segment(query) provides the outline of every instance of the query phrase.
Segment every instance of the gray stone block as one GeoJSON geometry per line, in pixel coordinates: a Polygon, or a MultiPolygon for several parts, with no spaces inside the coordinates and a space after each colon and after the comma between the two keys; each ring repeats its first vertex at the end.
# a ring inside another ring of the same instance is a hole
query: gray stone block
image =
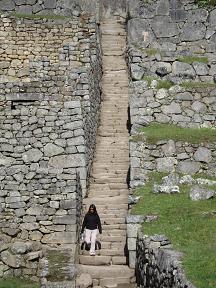
{"type": "Polygon", "coordinates": [[[54,9],[56,6],[56,0],[44,0],[44,5],[45,9],[54,9]]]}
{"type": "Polygon", "coordinates": [[[7,11],[14,10],[15,8],[15,3],[11,0],[1,0],[0,3],[0,10],[3,11],[7,11]]]}
{"type": "Polygon", "coordinates": [[[177,169],[178,172],[185,174],[193,175],[199,171],[201,166],[200,163],[194,161],[190,161],[186,160],[187,161],[183,161],[178,164],[177,169]]]}

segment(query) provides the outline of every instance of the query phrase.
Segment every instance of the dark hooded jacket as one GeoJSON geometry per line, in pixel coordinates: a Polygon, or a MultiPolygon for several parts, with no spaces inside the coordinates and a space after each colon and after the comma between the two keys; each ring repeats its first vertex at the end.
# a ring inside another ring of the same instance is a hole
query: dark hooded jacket
{"type": "Polygon", "coordinates": [[[85,215],[84,220],[82,226],[81,233],[83,233],[85,228],[91,230],[93,230],[98,229],[100,234],[102,234],[102,230],[101,223],[100,219],[97,213],[98,212],[92,213],[89,212],[85,215]]]}

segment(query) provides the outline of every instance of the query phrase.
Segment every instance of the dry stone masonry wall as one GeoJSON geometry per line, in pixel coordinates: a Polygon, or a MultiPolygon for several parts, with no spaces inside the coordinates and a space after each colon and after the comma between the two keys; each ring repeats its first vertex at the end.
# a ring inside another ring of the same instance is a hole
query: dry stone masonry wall
{"type": "MultiPolygon", "coordinates": [[[[0,134],[0,175],[1,181],[0,200],[0,237],[1,241],[0,268],[0,277],[7,275],[23,275],[37,280],[42,276],[40,269],[44,268],[39,259],[44,258],[44,246],[62,250],[70,243],[71,256],[70,261],[74,262],[77,234],[79,227],[82,199],[86,192],[87,181],[93,157],[97,127],[99,121],[101,62],[98,30],[95,20],[84,15],[70,19],[61,20],[35,19],[18,19],[1,15],[0,23],[1,52],[0,99],[1,103],[0,114],[1,121],[0,134]]],[[[43,276],[50,275],[48,270],[43,276]]]]}
{"type": "MultiPolygon", "coordinates": [[[[131,96],[130,100],[131,130],[132,135],[137,134],[138,129],[153,122],[177,125],[183,127],[215,127],[216,121],[216,101],[215,70],[215,60],[216,48],[214,39],[216,32],[215,19],[216,9],[207,10],[196,6],[193,1],[161,0],[153,1],[149,4],[143,1],[128,2],[128,12],[129,16],[128,25],[128,57],[131,74],[131,96]]],[[[191,169],[201,172],[208,170],[215,175],[215,170],[213,162],[215,153],[214,144],[203,143],[199,146],[186,143],[176,143],[172,145],[164,143],[159,143],[155,146],[131,141],[131,187],[143,182],[147,171],[155,170],[159,171],[165,170],[173,171],[178,170],[183,173],[187,173],[191,169]],[[212,160],[208,159],[209,165],[205,165],[206,161],[198,160],[194,155],[198,149],[205,150],[212,160]],[[166,156],[161,148],[165,144],[173,147],[172,151],[166,151],[166,156]],[[164,159],[167,165],[160,169],[160,159],[164,159]]]]}
{"type": "MultiPolygon", "coordinates": [[[[169,175],[165,177],[162,185],[154,185],[154,193],[171,193],[180,192],[176,178],[196,186],[191,189],[190,197],[194,200],[210,198],[215,193],[210,189],[200,187],[205,179],[198,183],[190,176],[199,173],[203,173],[216,177],[215,158],[216,154],[215,143],[204,141],[198,144],[194,144],[184,141],[177,141],[172,139],[162,140],[152,144],[148,142],[144,133],[140,133],[140,129],[152,123],[165,124],[171,124],[188,128],[198,128],[205,127],[214,129],[216,122],[216,77],[215,64],[216,47],[215,43],[216,29],[216,9],[212,8],[206,9],[196,6],[192,0],[181,1],[175,0],[137,1],[128,1],[128,61],[131,79],[130,113],[131,121],[130,158],[131,167],[130,172],[131,188],[144,185],[149,178],[149,172],[162,172],[169,175]]],[[[186,280],[180,261],[179,253],[172,250],[169,241],[165,236],[159,235],[152,237],[139,236],[136,243],[136,227],[140,224],[133,224],[131,230],[135,234],[129,234],[129,248],[131,255],[135,258],[137,278],[139,287],[195,287],[186,280]]]]}
{"type": "Polygon", "coordinates": [[[98,0],[63,0],[0,0],[0,11],[9,12],[13,12],[21,14],[46,15],[52,14],[68,16],[77,15],[81,12],[86,11],[90,13],[94,13],[97,8],[98,0]]]}
{"type": "Polygon", "coordinates": [[[162,235],[158,235],[147,237],[139,233],[136,249],[137,253],[136,272],[137,270],[137,285],[141,288],[147,287],[152,288],[165,288],[169,287],[182,288],[195,288],[195,286],[186,279],[184,272],[182,268],[181,261],[182,254],[171,249],[171,245],[166,237],[162,235]]]}

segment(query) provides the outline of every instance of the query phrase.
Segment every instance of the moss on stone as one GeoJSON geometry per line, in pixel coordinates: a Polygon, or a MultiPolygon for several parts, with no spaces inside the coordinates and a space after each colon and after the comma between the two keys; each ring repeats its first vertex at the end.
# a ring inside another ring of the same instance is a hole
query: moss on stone
{"type": "Polygon", "coordinates": [[[178,61],[186,63],[191,64],[194,62],[198,62],[208,64],[208,58],[206,57],[189,56],[188,56],[184,56],[180,57],[177,59],[178,61]]]}

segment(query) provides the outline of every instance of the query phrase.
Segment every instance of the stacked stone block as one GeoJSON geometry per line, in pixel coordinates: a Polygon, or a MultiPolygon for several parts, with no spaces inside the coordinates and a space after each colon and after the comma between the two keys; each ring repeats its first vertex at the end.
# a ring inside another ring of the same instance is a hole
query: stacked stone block
{"type": "MultiPolygon", "coordinates": [[[[200,172],[213,176],[216,176],[215,163],[215,143],[206,143],[194,144],[182,141],[162,140],[154,144],[148,143],[144,133],[140,133],[139,129],[154,123],[172,124],[189,128],[197,128],[206,127],[214,129],[216,124],[215,111],[216,76],[215,63],[216,48],[215,43],[216,21],[216,8],[199,8],[194,1],[165,0],[151,1],[136,1],[128,1],[128,60],[131,79],[130,113],[131,117],[131,136],[130,146],[131,180],[130,184],[132,188],[143,185],[149,177],[148,173],[153,171],[164,172],[168,174],[174,172],[193,175],[200,172]]],[[[136,262],[137,284],[141,287],[194,287],[186,278],[180,262],[180,254],[172,250],[165,236],[157,235],[153,237],[147,237],[139,235],[136,245],[136,262]]],[[[133,250],[135,246],[133,239],[133,250]]]]}
{"type": "Polygon", "coordinates": [[[63,0],[0,0],[0,11],[9,12],[14,12],[22,14],[29,14],[38,15],[36,14],[48,15],[52,14],[68,16],[74,15],[78,15],[81,11],[86,11],[94,15],[97,5],[97,0],[73,0],[69,1],[63,0]]]}
{"type": "Polygon", "coordinates": [[[0,97],[1,104],[0,115],[1,120],[0,141],[0,175],[1,179],[0,202],[1,218],[0,225],[1,233],[0,276],[13,275],[23,275],[37,281],[41,276],[45,277],[44,266],[40,259],[44,256],[45,246],[57,249],[65,249],[70,245],[73,262],[75,257],[76,243],[79,232],[82,204],[82,198],[86,192],[87,181],[93,157],[96,133],[99,120],[100,94],[99,82],[101,75],[100,52],[97,27],[94,21],[83,14],[81,18],[76,17],[71,20],[44,20],[18,19],[1,16],[1,35],[3,42],[1,53],[4,57],[3,63],[9,63],[1,70],[0,97]],[[19,251],[12,246],[22,246],[19,251]],[[26,68],[27,74],[19,73],[26,68]],[[12,66],[15,60],[18,66],[12,66]],[[8,72],[13,70],[13,76],[8,72]]]}
{"type": "MultiPolygon", "coordinates": [[[[129,18],[128,22],[129,66],[131,73],[131,95],[130,99],[131,135],[137,134],[140,128],[146,126],[152,122],[178,125],[182,127],[194,128],[205,127],[214,128],[216,123],[215,112],[215,93],[216,89],[215,78],[215,56],[216,50],[214,42],[215,26],[215,9],[206,9],[198,7],[191,1],[160,0],[151,2],[151,5],[143,1],[128,2],[128,8],[129,18]],[[170,87],[157,88],[164,83],[169,83],[170,87]]],[[[172,162],[161,150],[161,146],[167,143],[158,143],[150,146],[144,139],[135,143],[132,138],[130,146],[131,164],[131,187],[145,183],[145,176],[148,171],[161,171],[157,163],[160,159],[164,159],[169,168],[163,166],[163,170],[175,171],[180,169],[182,173],[188,173],[189,169],[184,167],[197,167],[195,172],[209,171],[209,174],[216,175],[212,164],[206,166],[205,162],[195,159],[193,155],[199,149],[205,149],[210,155],[215,155],[214,145],[204,143],[199,146],[183,143],[174,143],[175,148],[169,157],[173,158],[172,162]]]]}
{"type": "Polygon", "coordinates": [[[181,263],[182,253],[173,250],[166,237],[162,235],[156,235],[149,237],[145,236],[140,232],[137,239],[137,260],[136,264],[137,278],[137,283],[140,288],[148,287],[151,288],[160,287],[164,288],[168,287],[185,288],[195,288],[195,286],[187,280],[181,263]]]}

